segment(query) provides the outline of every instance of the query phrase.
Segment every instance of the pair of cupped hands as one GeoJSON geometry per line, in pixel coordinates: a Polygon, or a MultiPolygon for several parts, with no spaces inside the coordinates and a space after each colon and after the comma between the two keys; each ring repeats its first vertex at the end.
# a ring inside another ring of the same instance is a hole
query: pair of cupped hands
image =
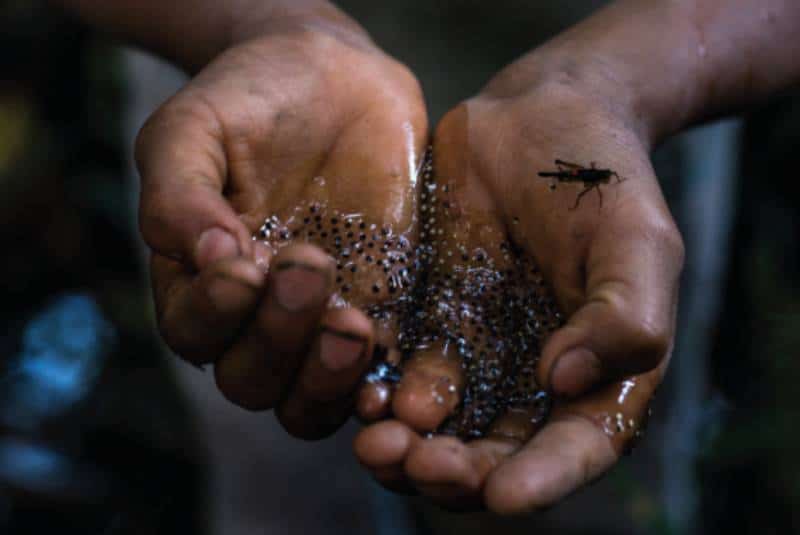
{"type": "Polygon", "coordinates": [[[281,30],[238,44],[220,55],[148,120],[137,142],[137,161],[142,178],[141,228],[152,253],[152,276],[160,330],[171,349],[195,365],[212,364],[218,388],[231,401],[250,410],[273,410],[286,431],[301,438],[323,438],[338,429],[355,411],[367,422],[353,444],[358,459],[385,487],[400,491],[416,491],[450,508],[487,508],[499,513],[524,512],[548,506],[606,472],[630,445],[665,370],[672,345],[678,279],[683,260],[682,242],[663,199],[648,157],[649,144],[621,108],[578,80],[526,58],[504,69],[480,94],[457,106],[438,124],[431,142],[423,96],[415,76],[365,38],[317,29],[281,30]],[[388,296],[371,292],[371,277],[356,278],[351,292],[337,296],[350,306],[330,306],[336,268],[329,255],[305,239],[276,250],[252,238],[268,216],[287,213],[313,197],[315,177],[326,177],[326,206],[414,234],[418,166],[428,144],[433,145],[439,179],[457,185],[452,194],[465,222],[474,216],[482,231],[470,234],[470,247],[480,247],[480,236],[507,236],[539,265],[567,321],[544,344],[536,376],[556,401],[548,422],[533,436],[491,436],[468,442],[447,436],[428,437],[458,404],[458,389],[443,403],[432,402],[430,391],[443,381],[460,387],[465,382],[456,358],[424,351],[403,363],[403,379],[395,390],[362,383],[376,344],[391,346],[393,332],[378,331],[363,310],[388,296]],[[556,158],[612,168],[626,180],[604,187],[603,204],[592,193],[572,211],[581,184],[561,184],[554,190],[536,172],[553,169],[556,158]],[[613,429],[620,417],[637,425],[613,429]]]}

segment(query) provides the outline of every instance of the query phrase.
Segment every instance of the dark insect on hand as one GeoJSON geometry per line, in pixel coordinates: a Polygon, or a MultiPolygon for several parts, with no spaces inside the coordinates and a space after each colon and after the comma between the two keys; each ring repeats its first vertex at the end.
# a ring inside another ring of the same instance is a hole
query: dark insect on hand
{"type": "MultiPolygon", "coordinates": [[[[580,165],[556,159],[555,164],[558,169],[557,171],[539,172],[537,176],[548,178],[554,178],[559,182],[583,182],[584,189],[578,194],[575,204],[571,209],[573,210],[577,208],[582,197],[593,189],[597,190],[600,200],[600,206],[602,206],[603,198],[600,185],[610,183],[612,178],[616,178],[618,182],[622,182],[622,178],[614,171],[610,169],[598,169],[594,161],[589,168],[580,165]]],[[[554,183],[549,187],[554,190],[557,184],[554,183]]]]}

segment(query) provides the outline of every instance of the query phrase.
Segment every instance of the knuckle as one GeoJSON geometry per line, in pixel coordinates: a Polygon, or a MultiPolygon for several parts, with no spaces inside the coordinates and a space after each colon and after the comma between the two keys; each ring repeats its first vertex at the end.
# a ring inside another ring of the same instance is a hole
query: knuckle
{"type": "Polygon", "coordinates": [[[643,220],[648,222],[642,227],[647,240],[656,245],[660,251],[676,265],[680,268],[683,266],[685,255],[685,245],[682,236],[675,223],[670,216],[659,212],[658,214],[651,214],[643,220]]]}
{"type": "Polygon", "coordinates": [[[454,132],[458,132],[465,124],[467,117],[467,103],[462,103],[446,113],[439,122],[436,128],[436,133],[433,139],[437,139],[451,135],[454,132]]]}
{"type": "Polygon", "coordinates": [[[686,253],[686,249],[684,241],[679,231],[676,228],[667,238],[667,242],[672,249],[674,254],[678,261],[678,265],[682,268],[684,266],[686,253]]]}
{"type": "Polygon", "coordinates": [[[680,266],[682,266],[685,258],[685,245],[682,236],[674,223],[671,220],[669,223],[660,227],[657,232],[657,237],[664,247],[672,257],[677,259],[680,266]]]}
{"type": "Polygon", "coordinates": [[[633,373],[640,373],[648,371],[658,366],[669,351],[672,341],[672,326],[668,317],[655,310],[649,312],[636,306],[623,296],[624,292],[610,292],[602,298],[609,307],[614,324],[619,328],[620,340],[624,340],[624,345],[628,348],[625,353],[630,362],[626,367],[626,371],[633,373]],[[630,370],[628,366],[634,366],[630,370]]]}
{"type": "Polygon", "coordinates": [[[652,321],[645,319],[639,319],[629,324],[629,333],[632,347],[636,356],[636,362],[641,363],[642,369],[636,371],[641,372],[647,371],[657,366],[666,355],[669,350],[671,342],[671,329],[664,322],[658,321],[652,321]]]}
{"type": "Polygon", "coordinates": [[[276,405],[277,396],[273,395],[268,388],[260,388],[260,385],[250,381],[246,378],[238,378],[233,374],[228,372],[227,367],[224,363],[218,363],[215,367],[215,382],[218,389],[226,399],[240,407],[253,412],[260,411],[264,411],[272,409],[276,405]]]}
{"type": "Polygon", "coordinates": [[[148,246],[153,247],[158,243],[160,238],[167,223],[164,214],[169,213],[165,201],[161,195],[152,193],[143,195],[139,208],[139,219],[138,224],[140,232],[145,242],[148,246]]]}
{"type": "Polygon", "coordinates": [[[140,129],[136,137],[134,145],[134,160],[142,179],[145,180],[147,176],[148,161],[150,157],[151,151],[158,142],[159,134],[161,127],[165,122],[166,118],[169,113],[169,103],[163,105],[152,114],[147,119],[140,129]]]}

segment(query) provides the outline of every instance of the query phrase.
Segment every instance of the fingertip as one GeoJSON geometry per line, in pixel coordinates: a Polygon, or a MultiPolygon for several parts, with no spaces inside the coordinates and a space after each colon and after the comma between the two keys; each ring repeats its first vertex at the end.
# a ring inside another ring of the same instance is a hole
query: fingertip
{"type": "Polygon", "coordinates": [[[325,253],[317,247],[306,244],[299,244],[289,246],[279,251],[271,261],[269,292],[272,297],[271,301],[287,312],[294,315],[313,309],[321,309],[329,297],[332,284],[332,259],[325,253]]]}
{"type": "Polygon", "coordinates": [[[218,277],[223,277],[240,282],[241,284],[249,286],[255,289],[264,289],[266,282],[266,276],[263,272],[253,261],[243,258],[230,258],[218,262],[206,270],[210,275],[211,278],[218,277]]]}
{"type": "Polygon", "coordinates": [[[327,326],[323,326],[319,336],[319,361],[325,370],[333,374],[340,374],[355,367],[361,361],[365,361],[367,343],[364,338],[347,332],[335,330],[327,326]]]}
{"type": "Polygon", "coordinates": [[[273,264],[277,266],[297,263],[310,266],[318,270],[330,273],[334,266],[333,258],[319,247],[308,243],[296,243],[281,249],[274,257],[273,264]]]}
{"type": "Polygon", "coordinates": [[[366,383],[359,390],[356,405],[356,410],[359,417],[366,422],[373,422],[385,417],[388,415],[391,407],[391,387],[387,384],[382,382],[366,383]]]}
{"type": "Polygon", "coordinates": [[[395,391],[392,402],[392,409],[397,418],[406,423],[414,429],[423,432],[435,430],[452,413],[459,403],[463,386],[463,372],[459,363],[454,359],[434,354],[426,354],[417,357],[406,365],[401,381],[395,391]]]}
{"type": "Polygon", "coordinates": [[[266,395],[260,385],[253,385],[251,379],[256,373],[244,366],[236,359],[222,359],[215,364],[214,371],[215,383],[218,389],[228,401],[240,407],[250,411],[265,411],[273,408],[276,402],[275,396],[271,394],[266,395]]]}
{"type": "Polygon", "coordinates": [[[358,364],[359,376],[366,366],[366,362],[373,351],[373,328],[371,322],[364,313],[356,309],[330,309],[323,317],[321,321],[320,342],[320,361],[324,368],[333,373],[338,373],[353,368],[358,364]]]}
{"type": "Polygon", "coordinates": [[[230,233],[220,228],[214,227],[203,232],[198,239],[195,247],[194,258],[194,262],[197,269],[201,270],[210,265],[224,259],[240,256],[242,252],[236,238],[230,233]]]}
{"type": "Polygon", "coordinates": [[[265,286],[265,275],[253,262],[240,258],[230,258],[218,262],[202,273],[200,284],[205,286],[209,300],[217,311],[224,314],[236,314],[252,308],[265,286]]]}
{"type": "Polygon", "coordinates": [[[156,256],[162,260],[154,263],[154,284],[165,284],[157,278],[167,278],[169,266],[176,266],[181,275],[173,276],[170,288],[164,287],[159,291],[159,329],[169,347],[184,359],[195,365],[213,362],[224,352],[241,328],[242,323],[254,310],[265,286],[265,276],[252,262],[242,258],[231,258],[222,260],[206,268],[197,276],[190,275],[175,261],[164,261],[164,257],[156,256]]]}
{"type": "Polygon", "coordinates": [[[320,325],[316,330],[316,335],[309,333],[314,339],[308,352],[303,358],[300,368],[292,379],[292,383],[279,405],[276,413],[280,422],[289,433],[296,437],[315,440],[327,437],[341,427],[353,413],[356,389],[368,363],[371,348],[369,326],[363,326],[349,318],[346,310],[332,309],[324,315],[320,325]]]}
{"type": "Polygon", "coordinates": [[[218,277],[209,284],[207,290],[208,297],[216,312],[223,314],[230,314],[235,313],[248,305],[253,299],[254,293],[254,288],[239,281],[223,277],[218,277]]]}
{"type": "Polygon", "coordinates": [[[358,433],[354,440],[353,446],[356,456],[361,464],[371,469],[399,464],[404,461],[411,447],[420,438],[408,426],[401,422],[393,420],[370,425],[358,433]]]}
{"type": "MultiPolygon", "coordinates": [[[[308,409],[310,404],[325,403],[327,411],[332,412],[338,406],[343,413],[351,414],[356,390],[369,363],[372,352],[372,325],[362,312],[354,309],[330,309],[323,316],[305,362],[295,379],[295,387],[286,401],[308,409]]],[[[306,418],[314,418],[310,414],[306,418]]]]}
{"type": "MultiPolygon", "coordinates": [[[[444,395],[449,399],[453,396],[449,393],[441,392],[438,388],[430,386],[430,382],[426,381],[420,388],[402,387],[396,391],[392,401],[392,409],[396,417],[409,425],[415,430],[423,432],[434,431],[447,417],[455,408],[457,401],[450,403],[445,402],[444,395]]],[[[407,375],[403,377],[404,384],[409,384],[412,379],[407,375]]]]}

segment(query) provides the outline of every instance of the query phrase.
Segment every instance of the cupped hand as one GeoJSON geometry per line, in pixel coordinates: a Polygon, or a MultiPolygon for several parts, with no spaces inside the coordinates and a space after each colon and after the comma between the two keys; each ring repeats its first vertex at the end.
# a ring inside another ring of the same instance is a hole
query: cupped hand
{"type": "Polygon", "coordinates": [[[352,276],[332,233],[363,238],[363,247],[372,247],[372,234],[380,233],[384,247],[391,236],[405,247],[405,233],[413,239],[415,183],[418,160],[427,139],[426,111],[417,82],[407,69],[384,54],[361,34],[305,28],[280,28],[232,47],[220,55],[149,119],[137,141],[137,162],[142,177],[141,230],[152,251],[152,275],[160,330],[171,349],[196,366],[213,363],[218,387],[232,401],[251,410],[277,409],[278,418],[292,434],[309,438],[322,437],[336,429],[351,413],[353,390],[367,367],[378,337],[391,338],[392,321],[385,322],[385,332],[376,332],[364,309],[389,299],[389,288],[375,284],[386,279],[382,262],[361,263],[363,274],[352,276]]]}
{"type": "MultiPolygon", "coordinates": [[[[500,513],[524,512],[548,506],[608,471],[643,429],[649,401],[662,378],[672,346],[678,282],[683,260],[683,244],[662,196],[639,129],[614,106],[563,77],[522,84],[512,67],[477,97],[459,106],[442,120],[434,138],[434,158],[444,213],[440,214],[442,239],[451,241],[439,251],[436,263],[454,281],[474,273],[474,250],[488,256],[501,281],[516,278],[485,294],[476,292],[458,306],[474,311],[513,311],[521,296],[535,304],[547,300],[519,287],[533,284],[518,275],[520,262],[510,256],[529,257],[540,271],[565,319],[563,326],[551,325],[538,334],[543,341],[536,371],[538,385],[527,383],[527,388],[549,390],[555,401],[549,419],[540,429],[541,409],[519,395],[520,377],[511,377],[515,400],[496,413],[481,439],[466,441],[446,435],[422,438],[445,422],[469,387],[472,370],[483,377],[474,392],[493,389],[484,363],[509,355],[508,344],[475,357],[465,367],[462,353],[451,346],[427,347],[408,361],[392,401],[394,419],[369,426],[355,439],[357,457],[387,488],[419,491],[452,508],[486,507],[500,513]],[[538,173],[557,171],[556,159],[613,171],[620,175],[579,198],[586,185],[540,177],[538,173]]],[[[459,319],[458,336],[469,341],[478,328],[459,319]]],[[[505,329],[502,318],[493,322],[505,329]]],[[[442,307],[438,298],[431,308],[442,307]]]]}

